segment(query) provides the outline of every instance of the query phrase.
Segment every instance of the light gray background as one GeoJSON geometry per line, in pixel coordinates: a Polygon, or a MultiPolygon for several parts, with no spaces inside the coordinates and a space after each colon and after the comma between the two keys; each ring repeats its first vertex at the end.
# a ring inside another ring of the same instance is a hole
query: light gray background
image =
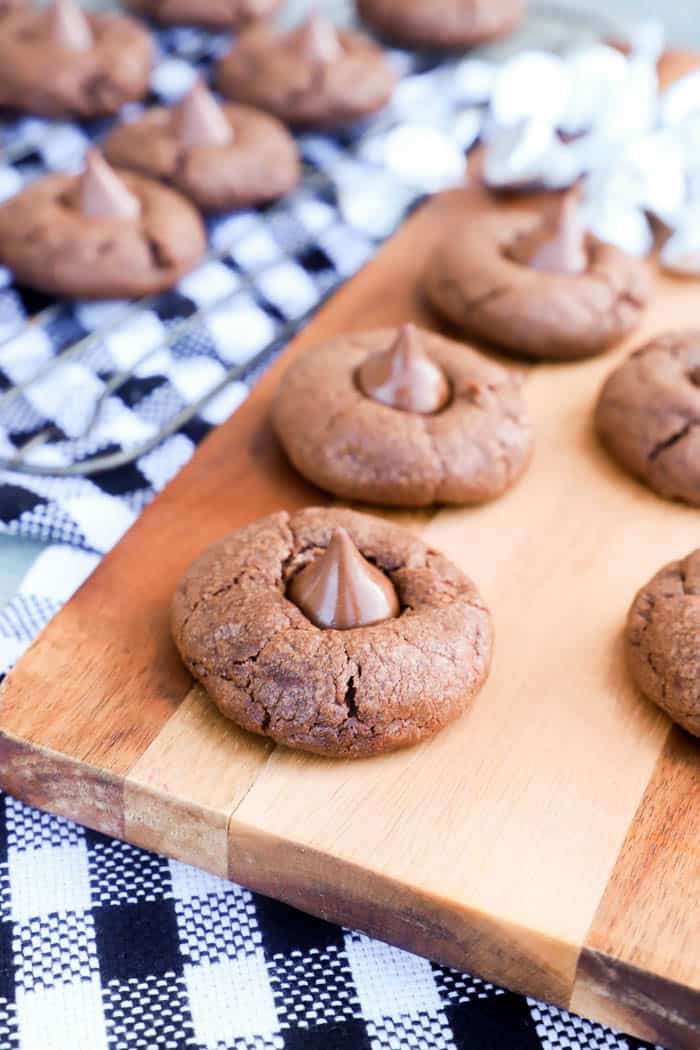
{"type": "MultiPolygon", "coordinates": [[[[548,8],[571,9],[573,13],[599,14],[633,20],[648,17],[660,18],[664,23],[670,44],[687,47],[700,47],[700,10],[697,0],[531,0],[531,6],[535,11],[539,7],[548,8]]],[[[0,606],[12,596],[24,574],[42,548],[41,544],[18,538],[0,537],[0,606]]],[[[309,6],[309,0],[288,0],[289,17],[296,16],[309,6]]],[[[95,8],[104,8],[117,6],[110,0],[84,0],[85,6],[95,8]]],[[[348,8],[348,0],[324,0],[323,6],[335,10],[348,8]]]]}
{"type": "Polygon", "coordinates": [[[574,9],[618,14],[623,17],[636,18],[654,17],[662,20],[666,28],[669,41],[679,46],[700,47],[700,6],[695,0],[621,0],[557,0],[557,6],[574,9]]]}

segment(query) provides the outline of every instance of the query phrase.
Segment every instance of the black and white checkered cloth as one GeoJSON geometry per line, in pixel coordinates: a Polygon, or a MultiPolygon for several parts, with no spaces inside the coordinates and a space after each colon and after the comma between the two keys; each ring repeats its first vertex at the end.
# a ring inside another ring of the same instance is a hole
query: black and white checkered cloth
{"type": "MultiPolygon", "coordinates": [[[[639,1050],[646,1044],[318,920],[208,875],[34,810],[0,794],[0,1049],[5,1050],[433,1050],[639,1050]]],[[[0,412],[0,456],[7,457],[50,423],[53,440],[37,452],[35,461],[54,466],[147,440],[164,421],[219,381],[231,364],[244,364],[266,346],[275,353],[275,338],[372,256],[377,241],[344,218],[334,190],[306,187],[282,207],[239,214],[210,224],[211,243],[218,256],[98,339],[0,412]],[[134,376],[108,399],[88,440],[78,437],[112,375],[133,367],[134,376]],[[173,340],[173,332],[201,307],[209,308],[206,319],[173,340]]],[[[129,465],[85,480],[0,473],[0,531],[49,541],[13,599],[0,613],[0,673],[4,673],[135,519],[146,503],[182,467],[207,429],[228,417],[247,393],[255,373],[230,386],[179,432],[129,465]]],[[[51,303],[0,274],[0,391],[35,374],[61,349],[107,326],[125,304],[51,303]],[[26,326],[25,320],[51,306],[48,323],[26,326]]],[[[0,164],[0,199],[45,170],[79,167],[86,140],[101,131],[26,119],[7,129],[1,143],[21,162],[0,164]]],[[[300,141],[308,166],[346,179],[361,178],[399,214],[419,193],[359,160],[338,140],[307,135],[300,141]]],[[[153,78],[153,100],[178,98],[223,41],[180,29],[160,35],[164,56],[153,78]]]]}

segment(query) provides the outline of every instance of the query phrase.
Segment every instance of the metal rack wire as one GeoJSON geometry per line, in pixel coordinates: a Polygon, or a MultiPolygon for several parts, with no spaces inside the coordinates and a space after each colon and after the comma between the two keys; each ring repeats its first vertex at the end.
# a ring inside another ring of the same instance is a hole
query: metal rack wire
{"type": "MultiPolygon", "coordinates": [[[[33,435],[10,456],[0,457],[0,470],[58,477],[87,476],[125,465],[142,456],[185,425],[230,384],[254,373],[272,357],[274,353],[320,306],[318,302],[310,311],[281,325],[270,342],[244,363],[231,366],[211,388],[163,423],[147,440],[120,451],[94,455],[60,466],[45,466],[31,461],[30,456],[53,438],[56,429],[49,426],[33,435]]],[[[253,290],[267,271],[291,259],[281,251],[275,260],[255,270],[237,274],[237,286],[172,325],[159,341],[142,354],[127,368],[119,370],[109,377],[81,432],[71,442],[85,442],[93,432],[106,401],[126,384],[149,358],[173,345],[246,290],[253,290]]],[[[0,422],[9,407],[35,384],[44,380],[68,361],[78,358],[100,344],[107,337],[157,301],[157,295],[130,302],[89,333],[59,350],[31,376],[0,393],[0,422]]],[[[60,317],[63,305],[56,303],[44,307],[0,340],[0,352],[30,328],[49,325],[60,317]]],[[[306,165],[299,193],[333,192],[337,187],[333,172],[323,172],[306,165]]],[[[397,123],[397,118],[381,116],[349,146],[350,157],[363,150],[374,137],[388,134],[397,123]]],[[[624,35],[620,22],[603,14],[578,11],[580,22],[596,33],[624,35]]],[[[0,157],[6,164],[20,164],[35,152],[37,145],[32,139],[0,148],[0,157]]],[[[536,5],[535,9],[539,17],[554,23],[561,22],[563,11],[569,19],[573,12],[553,2],[536,5]]],[[[185,52],[186,60],[194,62],[206,61],[211,55],[211,47],[205,39],[185,52]]],[[[209,250],[202,263],[219,261],[230,255],[236,244],[228,243],[209,250]]],[[[294,200],[293,196],[267,208],[266,213],[271,219],[289,209],[294,200]]],[[[463,56],[452,56],[442,62],[447,70],[463,56]]],[[[470,53],[476,56],[493,54],[493,46],[470,53]]],[[[341,0],[335,6],[347,16],[346,4],[341,0]]],[[[518,46],[517,41],[504,46],[511,49],[518,46]]],[[[498,45],[498,54],[502,57],[504,45],[498,45]]],[[[430,58],[426,58],[425,65],[430,67],[430,58]]],[[[416,197],[423,191],[416,187],[416,197]]]]}

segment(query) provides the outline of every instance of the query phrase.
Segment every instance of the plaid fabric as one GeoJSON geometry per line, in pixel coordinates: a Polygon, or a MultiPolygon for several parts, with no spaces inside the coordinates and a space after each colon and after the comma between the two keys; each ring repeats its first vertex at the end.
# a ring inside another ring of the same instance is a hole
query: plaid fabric
{"type": "MultiPolygon", "coordinates": [[[[0,1047],[27,1050],[403,1050],[641,1050],[646,1044],[301,913],[195,870],[54,818],[0,794],[0,1047]]],[[[13,283],[11,274],[0,270],[0,391],[31,377],[65,347],[84,339],[82,351],[10,404],[0,405],[0,456],[7,456],[50,424],[52,440],[35,454],[34,462],[61,466],[83,456],[122,449],[151,437],[160,424],[219,381],[232,363],[244,365],[267,346],[269,361],[290,329],[373,254],[378,237],[388,235],[421,191],[377,167],[371,150],[356,154],[351,141],[308,135],[299,140],[308,169],[333,173],[336,187],[364,186],[353,208],[340,206],[337,188],[308,185],[281,206],[220,219],[209,227],[213,257],[170,292],[116,323],[126,304],[53,302],[13,283]],[[79,437],[114,374],[133,367],[133,376],[106,399],[98,423],[86,440],[79,437]],[[186,323],[200,307],[208,308],[206,320],[190,327],[186,323]],[[41,310],[43,324],[23,327],[41,310]]],[[[10,668],[52,615],[60,608],[151,499],[184,464],[209,428],[227,418],[244,399],[260,365],[228,387],[179,432],[128,465],[88,479],[61,479],[0,471],[0,531],[52,542],[32,567],[15,598],[0,613],[0,674],[10,668]]],[[[105,129],[23,119],[1,133],[8,163],[0,163],[0,200],[45,171],[78,168],[86,142],[105,129]]],[[[176,100],[227,42],[192,30],[174,30],[159,35],[163,57],[154,75],[151,102],[176,100]]],[[[408,83],[396,102],[415,117],[416,83],[408,83]]]]}

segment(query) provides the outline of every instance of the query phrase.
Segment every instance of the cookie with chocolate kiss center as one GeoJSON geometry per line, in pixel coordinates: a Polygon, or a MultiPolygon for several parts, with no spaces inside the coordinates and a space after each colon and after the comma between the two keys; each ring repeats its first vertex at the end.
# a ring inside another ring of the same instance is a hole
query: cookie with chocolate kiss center
{"type": "Polygon", "coordinates": [[[345,630],[373,625],[396,617],[399,612],[399,603],[395,588],[388,577],[364,558],[344,528],[337,527],[325,552],[307,566],[293,578],[287,590],[287,597],[297,605],[312,623],[323,629],[345,630]]]}
{"type": "Polygon", "coordinates": [[[419,333],[415,325],[407,324],[401,328],[393,345],[386,351],[370,356],[357,371],[357,382],[362,392],[368,397],[398,410],[428,415],[438,412],[448,403],[451,397],[450,385],[444,372],[426,353],[419,333]]]}
{"type": "Polygon", "coordinates": [[[292,125],[341,128],[362,120],[387,104],[397,81],[397,73],[379,45],[355,29],[337,28],[324,17],[314,16],[291,30],[264,23],[248,28],[237,37],[231,51],[220,60],[217,66],[217,87],[227,99],[265,109],[292,125]]]}

